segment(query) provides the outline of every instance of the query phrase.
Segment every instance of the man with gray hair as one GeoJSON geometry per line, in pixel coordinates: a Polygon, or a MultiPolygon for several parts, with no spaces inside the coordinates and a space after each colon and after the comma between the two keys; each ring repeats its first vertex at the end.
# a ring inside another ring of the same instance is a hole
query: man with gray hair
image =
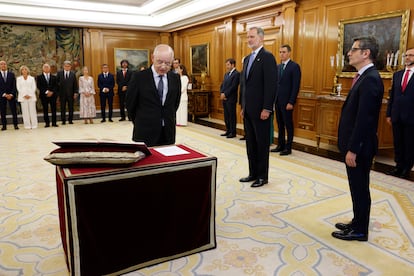
{"type": "Polygon", "coordinates": [[[59,92],[59,96],[61,111],[61,116],[62,124],[65,125],[66,123],[66,103],[68,106],[69,114],[68,118],[69,124],[73,124],[74,101],[77,97],[78,91],[78,84],[77,79],[75,73],[71,69],[72,66],[70,61],[64,61],[63,67],[62,71],[58,72],[57,77],[58,88],[59,92]]]}
{"type": "Polygon", "coordinates": [[[152,64],[150,68],[140,71],[134,72],[128,86],[126,97],[126,105],[128,113],[134,125],[132,140],[139,142],[145,142],[147,146],[155,146],[173,144],[175,143],[176,127],[176,112],[179,106],[181,94],[181,83],[180,76],[170,71],[174,56],[174,52],[172,48],[165,44],[160,44],[156,46],[152,55],[152,64]]]}

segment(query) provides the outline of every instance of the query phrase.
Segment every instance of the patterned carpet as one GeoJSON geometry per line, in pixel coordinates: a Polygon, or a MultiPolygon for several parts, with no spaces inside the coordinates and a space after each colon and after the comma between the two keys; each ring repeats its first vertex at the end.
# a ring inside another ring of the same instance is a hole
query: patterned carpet
{"type": "MultiPolygon", "coordinates": [[[[248,174],[244,142],[219,136],[222,131],[193,124],[178,128],[177,141],[218,158],[216,216],[218,245],[215,249],[125,274],[130,276],[147,275],[171,276],[176,275],[236,275],[413,275],[414,267],[414,186],[412,182],[392,177],[376,172],[371,173],[372,209],[369,242],[347,242],[330,238],[334,223],[351,219],[351,202],[343,163],[297,151],[287,157],[271,154],[269,184],[257,189],[250,188],[248,184],[240,183],[238,179],[248,174]]],[[[61,126],[57,128],[40,128],[32,130],[8,130],[0,133],[0,265],[0,275],[69,275],[66,269],[59,231],[54,173],[54,167],[41,159],[57,147],[50,141],[66,139],[85,139],[92,138],[130,141],[132,127],[130,122],[117,122],[112,123],[85,125],[78,121],[73,125],[61,126]]]]}

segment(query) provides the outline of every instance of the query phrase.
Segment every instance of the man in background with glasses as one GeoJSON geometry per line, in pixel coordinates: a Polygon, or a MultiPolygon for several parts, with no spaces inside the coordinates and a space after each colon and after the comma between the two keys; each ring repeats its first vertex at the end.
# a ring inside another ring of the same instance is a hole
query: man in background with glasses
{"type": "Polygon", "coordinates": [[[180,76],[170,71],[174,56],[174,52],[172,48],[165,44],[160,44],[156,46],[152,55],[152,64],[150,68],[140,71],[134,72],[129,83],[126,96],[126,107],[129,115],[134,125],[132,141],[141,142],[145,142],[147,146],[154,146],[174,144],[176,133],[176,112],[180,103],[181,91],[181,83],[180,76]]]}
{"type": "Polygon", "coordinates": [[[333,237],[343,240],[350,240],[367,241],[370,216],[371,200],[369,187],[371,166],[378,147],[378,141],[377,132],[379,116],[384,90],[383,83],[379,73],[374,64],[379,52],[379,47],[375,37],[360,37],[354,39],[352,47],[348,52],[349,62],[357,71],[350,90],[346,99],[343,105],[338,130],[338,147],[341,153],[344,157],[353,206],[353,219],[348,223],[336,223],[335,227],[340,230],[332,233],[333,237]]]}
{"type": "Polygon", "coordinates": [[[387,110],[387,121],[391,126],[392,124],[394,145],[394,159],[396,163],[396,167],[386,174],[408,179],[414,163],[414,80],[411,79],[414,71],[414,48],[412,48],[407,50],[403,58],[405,59],[405,69],[394,73],[387,110]]]}

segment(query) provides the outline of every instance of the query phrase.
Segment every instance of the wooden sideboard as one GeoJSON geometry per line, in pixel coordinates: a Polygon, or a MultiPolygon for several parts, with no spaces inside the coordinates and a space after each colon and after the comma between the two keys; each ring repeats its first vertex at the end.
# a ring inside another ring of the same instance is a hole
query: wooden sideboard
{"type": "MultiPolygon", "coordinates": [[[[319,96],[317,99],[316,113],[317,115],[316,133],[317,147],[319,148],[321,138],[327,140],[330,142],[337,142],[337,134],[341,110],[344,102],[346,98],[345,96],[319,96]]],[[[392,148],[393,146],[392,128],[386,121],[386,116],[387,100],[384,99],[381,107],[378,128],[379,149],[383,149],[392,148]]]]}
{"type": "Polygon", "coordinates": [[[193,122],[194,122],[196,117],[198,117],[209,116],[210,110],[209,108],[210,104],[210,98],[211,92],[212,91],[192,89],[194,90],[188,90],[187,95],[188,93],[188,112],[191,116],[192,123],[193,122]]]}

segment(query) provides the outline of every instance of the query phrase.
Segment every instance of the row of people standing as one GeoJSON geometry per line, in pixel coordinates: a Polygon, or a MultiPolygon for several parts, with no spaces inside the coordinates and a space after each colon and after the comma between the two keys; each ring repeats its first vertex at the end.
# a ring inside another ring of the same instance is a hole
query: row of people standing
{"type": "MultiPolygon", "coordinates": [[[[84,119],[86,123],[93,123],[93,120],[96,116],[95,97],[95,86],[93,78],[89,75],[89,71],[87,67],[82,68],[82,76],[77,79],[75,72],[72,71],[72,66],[70,61],[65,61],[63,65],[63,70],[58,72],[56,75],[52,74],[50,65],[46,63],[42,67],[42,73],[36,77],[31,76],[29,68],[23,65],[20,69],[20,76],[16,78],[13,72],[8,71],[6,61],[0,61],[1,80],[0,81],[0,105],[2,126],[2,130],[7,130],[7,106],[9,106],[13,119],[13,123],[15,130],[19,129],[18,124],[16,100],[20,103],[24,126],[27,129],[37,128],[38,124],[36,106],[36,88],[39,92],[39,98],[42,104],[45,127],[58,127],[57,120],[57,105],[59,100],[61,111],[61,119],[63,126],[67,122],[73,125],[74,109],[74,104],[79,94],[80,114],[80,118],[84,119]],[[66,116],[66,110],[68,110],[68,116],[66,116]],[[49,116],[49,110],[51,114],[51,119],[49,116]]],[[[115,79],[113,75],[109,73],[109,68],[107,64],[102,65],[102,72],[98,77],[98,86],[100,91],[102,123],[106,121],[106,104],[108,104],[108,120],[112,122],[114,89],[115,83],[115,79]]],[[[120,121],[126,120],[125,105],[125,95],[132,72],[128,70],[129,64],[126,59],[121,62],[121,69],[117,73],[117,80],[120,105],[120,113],[121,117],[120,121]]]]}

